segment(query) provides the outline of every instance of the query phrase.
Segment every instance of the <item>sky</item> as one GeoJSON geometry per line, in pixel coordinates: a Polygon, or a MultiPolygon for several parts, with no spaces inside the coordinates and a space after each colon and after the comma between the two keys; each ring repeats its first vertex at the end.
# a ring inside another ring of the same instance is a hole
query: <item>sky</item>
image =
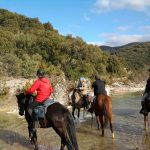
{"type": "Polygon", "coordinates": [[[112,46],[119,46],[134,42],[143,42],[150,41],[150,0],[0,0],[0,8],[7,9],[7,10],[33,18],[37,18],[43,23],[50,22],[53,26],[60,34],[65,35],[71,34],[74,37],[78,36],[82,38],[86,42],[89,44],[103,45],[112,46]]]}

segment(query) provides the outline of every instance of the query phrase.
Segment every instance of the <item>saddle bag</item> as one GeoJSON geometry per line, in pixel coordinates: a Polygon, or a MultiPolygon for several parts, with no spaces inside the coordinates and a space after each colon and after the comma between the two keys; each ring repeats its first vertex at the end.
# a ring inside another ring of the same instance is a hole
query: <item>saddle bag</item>
{"type": "Polygon", "coordinates": [[[45,114],[45,110],[43,106],[41,105],[37,106],[37,107],[33,109],[33,111],[32,115],[35,120],[38,120],[44,118],[45,114]]]}
{"type": "Polygon", "coordinates": [[[147,99],[149,102],[150,100],[150,94],[148,94],[147,99]]]}

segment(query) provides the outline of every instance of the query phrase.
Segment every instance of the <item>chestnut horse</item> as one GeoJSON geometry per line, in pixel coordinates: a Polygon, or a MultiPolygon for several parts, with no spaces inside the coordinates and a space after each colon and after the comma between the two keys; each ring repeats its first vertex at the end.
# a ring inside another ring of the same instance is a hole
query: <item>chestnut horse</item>
{"type": "Polygon", "coordinates": [[[99,94],[96,96],[96,100],[94,101],[94,105],[93,105],[96,118],[98,127],[99,130],[100,128],[100,124],[101,126],[102,132],[102,136],[104,136],[104,129],[105,127],[108,123],[108,121],[110,125],[110,129],[112,134],[112,138],[114,138],[114,135],[112,123],[112,102],[111,97],[103,94],[99,94]]]}
{"type": "MultiPolygon", "coordinates": [[[[61,145],[60,150],[64,150],[65,145],[66,145],[68,150],[78,150],[78,146],[76,136],[75,127],[73,118],[68,109],[58,102],[55,102],[47,107],[47,109],[44,120],[39,120],[39,122],[42,128],[45,128],[52,127],[59,136],[60,136],[61,140],[61,145]]],[[[31,140],[31,141],[35,146],[35,150],[38,150],[37,137],[37,132],[35,127],[33,118],[29,115],[27,108],[31,101],[33,101],[33,96],[31,95],[24,95],[24,93],[21,93],[17,95],[16,94],[18,106],[20,116],[21,115],[25,115],[25,118],[28,124],[29,137],[31,140]]],[[[46,134],[48,134],[47,132],[46,134]]]]}

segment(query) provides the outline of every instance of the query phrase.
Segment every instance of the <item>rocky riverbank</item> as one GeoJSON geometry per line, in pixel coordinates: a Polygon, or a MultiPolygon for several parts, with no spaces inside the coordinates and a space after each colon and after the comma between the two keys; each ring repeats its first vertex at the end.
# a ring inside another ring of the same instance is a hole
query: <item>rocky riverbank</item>
{"type": "Polygon", "coordinates": [[[145,87],[146,82],[145,84],[145,82],[142,82],[138,84],[136,83],[131,83],[127,85],[119,84],[117,84],[115,83],[110,86],[107,86],[109,90],[111,95],[120,95],[126,93],[140,92],[144,91],[145,87]]]}
{"type": "MultiPolygon", "coordinates": [[[[25,84],[29,82],[32,83],[33,81],[33,79],[29,79],[17,78],[19,79],[11,78],[0,79],[0,86],[2,87],[4,86],[8,88],[9,89],[9,93],[8,94],[5,98],[1,97],[0,104],[1,105],[3,105],[4,106],[0,108],[1,110],[5,109],[9,109],[9,110],[13,107],[14,109],[12,110],[15,111],[13,110],[18,108],[17,107],[15,99],[16,90],[18,89],[22,89],[23,86],[25,86],[25,84]]],[[[69,104],[68,103],[68,95],[70,92],[71,87],[73,84],[66,80],[65,79],[64,77],[63,77],[56,78],[51,78],[52,83],[53,85],[54,91],[53,95],[52,95],[54,99],[65,105],[69,104]]],[[[131,92],[141,92],[144,90],[146,82],[142,82],[139,84],[131,83],[127,85],[122,84],[117,82],[114,82],[111,86],[109,85],[106,86],[107,91],[109,95],[120,95],[131,92]]],[[[91,88],[89,91],[89,92],[92,96],[93,94],[93,92],[91,88]]]]}

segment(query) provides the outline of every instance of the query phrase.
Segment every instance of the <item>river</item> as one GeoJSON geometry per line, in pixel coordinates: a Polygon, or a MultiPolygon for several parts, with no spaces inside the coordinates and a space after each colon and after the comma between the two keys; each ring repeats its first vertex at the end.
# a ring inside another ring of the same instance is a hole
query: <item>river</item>
{"type": "MultiPolygon", "coordinates": [[[[79,150],[137,150],[150,150],[150,135],[149,131],[145,132],[143,126],[143,115],[139,114],[140,107],[140,103],[141,95],[137,93],[135,94],[129,94],[118,96],[112,96],[113,102],[112,100],[113,106],[113,124],[115,136],[113,140],[111,134],[109,127],[106,128],[104,137],[101,137],[101,131],[97,130],[96,122],[94,117],[92,128],[91,125],[91,118],[90,114],[87,115],[85,120],[81,119],[76,122],[76,127],[79,150]]],[[[0,112],[0,150],[32,150],[33,146],[29,142],[27,129],[27,125],[24,118],[20,118],[15,114],[9,114],[5,112],[0,112]]],[[[60,145],[60,139],[51,127],[50,129],[38,129],[38,141],[40,150],[58,150],[60,145]]]]}

